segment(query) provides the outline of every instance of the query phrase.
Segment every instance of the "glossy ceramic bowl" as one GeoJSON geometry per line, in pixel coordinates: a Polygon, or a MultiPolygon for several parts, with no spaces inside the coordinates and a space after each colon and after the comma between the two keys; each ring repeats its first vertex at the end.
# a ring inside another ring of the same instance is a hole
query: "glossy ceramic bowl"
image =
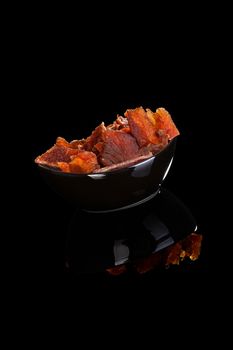
{"type": "Polygon", "coordinates": [[[106,211],[123,209],[137,205],[154,197],[158,191],[160,186],[167,174],[172,163],[176,144],[176,138],[174,138],[165,149],[156,155],[137,164],[110,172],[94,174],[76,174],[64,173],[42,165],[38,165],[42,175],[49,186],[57,193],[67,200],[72,202],[80,208],[91,211],[106,211]]]}

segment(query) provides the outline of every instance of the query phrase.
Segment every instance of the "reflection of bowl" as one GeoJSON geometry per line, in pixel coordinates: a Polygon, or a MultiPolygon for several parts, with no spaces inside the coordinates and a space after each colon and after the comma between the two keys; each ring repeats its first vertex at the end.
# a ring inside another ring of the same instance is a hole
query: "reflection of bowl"
{"type": "Polygon", "coordinates": [[[166,176],[172,162],[176,143],[176,137],[163,150],[154,156],[139,163],[128,167],[105,173],[89,174],[73,174],[61,172],[39,164],[39,168],[45,180],[53,190],[59,194],[67,200],[71,201],[80,207],[87,210],[94,211],[102,211],[118,209],[124,207],[132,206],[151,198],[156,194],[162,182],[166,176]]]}
{"type": "Polygon", "coordinates": [[[166,260],[166,248],[184,239],[197,229],[196,221],[190,211],[180,199],[162,187],[157,196],[153,199],[139,206],[126,210],[115,212],[97,214],[76,210],[69,223],[66,239],[65,259],[67,272],[74,274],[91,273],[103,272],[107,269],[121,266],[123,264],[129,264],[130,270],[134,271],[138,263],[145,267],[150,269],[157,265],[163,267],[166,260]],[[156,259],[152,265],[144,264],[142,259],[152,257],[153,255],[156,259]]]}

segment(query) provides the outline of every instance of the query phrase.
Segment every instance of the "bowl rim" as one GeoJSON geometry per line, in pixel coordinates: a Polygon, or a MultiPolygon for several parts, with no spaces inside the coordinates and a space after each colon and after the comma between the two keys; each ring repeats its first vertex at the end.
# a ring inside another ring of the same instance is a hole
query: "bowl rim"
{"type": "Polygon", "coordinates": [[[36,163],[38,167],[47,170],[47,171],[59,176],[78,177],[83,178],[83,177],[102,178],[105,176],[112,174],[120,173],[125,172],[129,169],[135,168],[148,162],[155,158],[159,155],[163,153],[169,147],[173,144],[176,144],[177,138],[180,135],[177,135],[167,144],[168,145],[156,154],[139,162],[139,163],[134,164],[127,167],[122,168],[100,173],[90,173],[80,174],[64,172],[48,166],[41,164],[36,163]]]}

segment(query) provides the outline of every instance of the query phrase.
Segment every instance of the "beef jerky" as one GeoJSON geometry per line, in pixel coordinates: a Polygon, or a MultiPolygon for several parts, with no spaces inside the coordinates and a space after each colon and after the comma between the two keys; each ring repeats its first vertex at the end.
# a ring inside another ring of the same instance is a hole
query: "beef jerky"
{"type": "Polygon", "coordinates": [[[125,118],[121,116],[118,115],[116,120],[111,124],[107,126],[108,129],[117,130],[127,129],[128,131],[129,127],[129,126],[127,118],[125,118]]]}
{"type": "Polygon", "coordinates": [[[57,137],[56,141],[56,145],[59,146],[70,147],[70,143],[66,140],[64,139],[66,138],[58,137],[57,137]]]}
{"type": "Polygon", "coordinates": [[[58,162],[70,162],[72,156],[78,155],[80,151],[77,149],[73,149],[66,146],[61,146],[55,145],[46,152],[40,156],[37,157],[35,161],[38,164],[56,167],[58,162]]]}
{"type": "Polygon", "coordinates": [[[58,146],[62,146],[66,147],[71,148],[82,150],[83,148],[83,146],[85,142],[85,140],[74,140],[69,143],[68,141],[61,137],[57,137],[56,141],[56,145],[58,146]]]}
{"type": "Polygon", "coordinates": [[[103,122],[92,132],[92,133],[86,140],[84,146],[85,150],[89,151],[93,151],[94,150],[94,146],[98,143],[103,141],[104,135],[106,131],[106,128],[103,122]]]}
{"type": "Polygon", "coordinates": [[[70,147],[77,149],[83,150],[84,149],[85,141],[86,143],[85,139],[80,139],[82,140],[72,140],[70,143],[70,147]]]}
{"type": "Polygon", "coordinates": [[[101,173],[106,172],[113,171],[128,167],[132,166],[145,160],[149,158],[154,155],[150,152],[147,152],[147,154],[139,156],[130,160],[122,162],[117,164],[113,164],[109,166],[103,167],[94,171],[96,173],[101,173]]]}
{"type": "Polygon", "coordinates": [[[83,151],[76,156],[73,156],[71,162],[69,162],[69,169],[71,173],[83,174],[88,173],[93,173],[97,168],[98,170],[99,166],[96,155],[93,152],[83,151]]]}
{"type": "Polygon", "coordinates": [[[106,130],[105,135],[104,133],[103,149],[100,157],[100,161],[103,166],[109,166],[115,164],[121,163],[135,158],[139,155],[139,147],[134,137],[129,134],[123,132],[119,130],[106,130]]]}
{"type": "Polygon", "coordinates": [[[127,110],[124,117],[118,115],[116,120],[112,124],[105,127],[104,123],[100,124],[87,139],[68,141],[61,137],[58,137],[54,146],[42,155],[37,157],[35,162],[58,169],[64,172],[87,173],[92,172],[102,172],[120,169],[124,167],[133,165],[161,151],[173,137],[177,136],[179,132],[173,122],[169,113],[163,108],[158,108],[154,114],[149,108],[145,111],[141,106],[139,108],[127,110]],[[90,152],[90,154],[86,153],[80,154],[80,152],[90,152]],[[85,160],[87,163],[86,167],[84,164],[85,160]]]}
{"type": "Polygon", "coordinates": [[[129,125],[131,132],[132,135],[136,138],[137,142],[141,148],[142,147],[146,146],[149,144],[156,144],[160,143],[160,138],[156,133],[156,129],[155,124],[148,116],[145,110],[141,107],[134,109],[130,109],[125,112],[125,115],[128,119],[129,125]]]}
{"type": "Polygon", "coordinates": [[[59,170],[63,172],[70,173],[70,170],[69,163],[63,162],[57,162],[57,166],[56,166],[59,170]]]}
{"type": "Polygon", "coordinates": [[[179,132],[174,123],[171,117],[171,116],[167,110],[163,108],[158,108],[155,113],[152,113],[148,108],[147,110],[147,114],[151,112],[154,116],[156,129],[158,134],[159,132],[168,137],[169,141],[170,140],[179,135],[179,132]]]}
{"type": "MultiPolygon", "coordinates": [[[[147,146],[140,148],[139,154],[140,153],[142,155],[146,155],[150,153],[153,155],[155,155],[160,152],[160,151],[164,149],[165,145],[165,143],[160,143],[158,144],[148,144],[147,146]]],[[[168,142],[167,140],[167,142],[166,145],[168,142]]],[[[163,141],[165,142],[165,140],[163,141]]]]}
{"type": "Polygon", "coordinates": [[[160,144],[164,147],[167,145],[168,141],[180,134],[174,123],[169,113],[163,108],[158,108],[154,114],[150,109],[145,110],[141,107],[138,108],[125,111],[125,115],[128,119],[130,128],[132,134],[136,139],[140,147],[144,147],[150,144],[160,144]]]}

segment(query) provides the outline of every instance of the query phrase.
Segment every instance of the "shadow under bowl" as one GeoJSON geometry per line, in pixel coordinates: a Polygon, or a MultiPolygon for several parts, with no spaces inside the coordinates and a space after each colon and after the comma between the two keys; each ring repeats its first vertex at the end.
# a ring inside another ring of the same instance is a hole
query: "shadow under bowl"
{"type": "Polygon", "coordinates": [[[124,209],[141,203],[154,197],[158,191],[160,186],[165,178],[173,160],[176,144],[176,137],[161,152],[137,164],[117,170],[104,173],[88,174],[79,174],[65,173],[42,165],[38,165],[41,173],[45,181],[55,192],[82,209],[90,211],[108,211],[124,209]]]}

